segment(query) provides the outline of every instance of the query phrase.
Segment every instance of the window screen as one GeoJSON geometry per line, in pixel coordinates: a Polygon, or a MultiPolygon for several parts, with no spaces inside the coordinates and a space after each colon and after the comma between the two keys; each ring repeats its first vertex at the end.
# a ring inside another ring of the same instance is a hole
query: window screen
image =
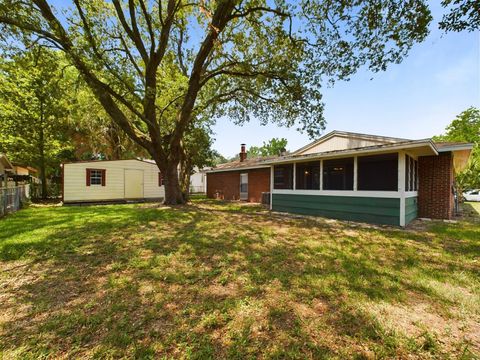
{"type": "Polygon", "coordinates": [[[296,163],[296,189],[309,189],[320,190],[320,161],[314,161],[316,162],[300,163],[296,163]]]}
{"type": "Polygon", "coordinates": [[[90,169],[90,185],[102,185],[102,175],[103,171],[101,170],[90,169]]]}
{"type": "Polygon", "coordinates": [[[353,158],[345,158],[343,159],[325,160],[323,163],[323,190],[353,190],[353,158]]]}
{"type": "Polygon", "coordinates": [[[286,165],[278,165],[274,166],[274,189],[293,189],[293,164],[288,164],[286,165]]]}
{"type": "Polygon", "coordinates": [[[418,175],[418,161],[407,155],[406,154],[405,163],[405,190],[408,191],[417,191],[418,189],[418,182],[419,184],[418,175]]]}
{"type": "Polygon", "coordinates": [[[358,157],[357,162],[358,168],[357,172],[358,190],[398,191],[398,154],[393,154],[366,156],[362,156],[358,157]]]}

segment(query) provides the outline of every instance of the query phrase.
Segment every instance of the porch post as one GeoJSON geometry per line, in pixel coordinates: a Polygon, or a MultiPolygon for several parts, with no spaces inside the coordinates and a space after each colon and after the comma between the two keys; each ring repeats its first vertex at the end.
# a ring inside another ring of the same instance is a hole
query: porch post
{"type": "Polygon", "coordinates": [[[404,227],[405,225],[405,169],[405,152],[399,150],[398,157],[398,193],[400,201],[400,218],[399,220],[400,226],[404,227]]]}

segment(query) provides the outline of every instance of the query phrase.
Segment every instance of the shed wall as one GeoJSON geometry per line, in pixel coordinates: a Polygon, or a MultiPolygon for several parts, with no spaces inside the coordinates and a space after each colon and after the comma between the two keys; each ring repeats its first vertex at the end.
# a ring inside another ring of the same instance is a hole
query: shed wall
{"type": "Polygon", "coordinates": [[[124,179],[125,173],[125,169],[132,169],[143,170],[144,174],[144,198],[164,198],[164,186],[158,187],[158,168],[155,164],[151,164],[143,161],[131,160],[120,160],[118,161],[106,161],[86,162],[72,163],[64,164],[64,202],[116,200],[121,200],[125,198],[124,179]],[[86,169],[106,169],[106,181],[105,186],[97,185],[86,186],[86,169]]]}

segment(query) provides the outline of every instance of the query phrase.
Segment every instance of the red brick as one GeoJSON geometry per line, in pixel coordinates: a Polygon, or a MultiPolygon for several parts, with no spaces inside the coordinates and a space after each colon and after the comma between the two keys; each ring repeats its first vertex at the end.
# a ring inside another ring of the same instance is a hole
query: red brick
{"type": "Polygon", "coordinates": [[[429,156],[419,157],[419,179],[418,202],[418,213],[419,217],[443,219],[449,219],[453,216],[454,200],[453,193],[454,177],[453,158],[451,153],[442,153],[438,156],[429,156]]]}
{"type": "Polygon", "coordinates": [[[240,196],[240,173],[248,173],[248,201],[259,203],[261,202],[262,192],[270,192],[270,168],[264,169],[257,169],[237,171],[230,171],[211,173],[207,173],[207,198],[216,198],[228,200],[239,200],[240,196]]]}

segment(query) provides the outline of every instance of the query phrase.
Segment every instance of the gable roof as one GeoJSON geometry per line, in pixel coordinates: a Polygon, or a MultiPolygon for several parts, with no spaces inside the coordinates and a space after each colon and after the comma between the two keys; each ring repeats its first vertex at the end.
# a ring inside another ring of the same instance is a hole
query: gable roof
{"type": "Polygon", "coordinates": [[[7,169],[12,169],[13,171],[13,166],[11,162],[9,160],[5,154],[1,153],[0,154],[0,163],[1,161],[4,165],[4,168],[7,169]]]}
{"type": "Polygon", "coordinates": [[[409,139],[392,137],[376,135],[348,132],[335,130],[300,148],[293,152],[292,154],[297,154],[302,153],[320,144],[325,142],[334,137],[354,138],[373,141],[388,144],[409,141],[411,140],[409,139]]]}

